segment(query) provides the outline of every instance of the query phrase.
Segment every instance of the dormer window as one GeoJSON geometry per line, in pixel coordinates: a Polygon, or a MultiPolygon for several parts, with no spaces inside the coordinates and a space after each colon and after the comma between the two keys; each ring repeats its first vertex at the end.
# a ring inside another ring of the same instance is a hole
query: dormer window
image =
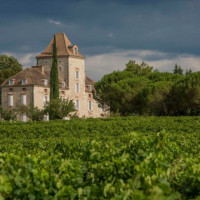
{"type": "Polygon", "coordinates": [[[78,55],[78,48],[79,47],[75,46],[73,48],[73,53],[74,55],[78,55]]]}
{"type": "Polygon", "coordinates": [[[28,82],[27,81],[26,79],[22,79],[22,83],[21,81],[22,85],[24,85],[28,82]]]}
{"type": "Polygon", "coordinates": [[[14,85],[14,79],[10,79],[9,81],[9,85],[14,85]]]}
{"type": "Polygon", "coordinates": [[[46,79],[43,80],[44,86],[47,86],[48,84],[48,80],[46,79]]]}

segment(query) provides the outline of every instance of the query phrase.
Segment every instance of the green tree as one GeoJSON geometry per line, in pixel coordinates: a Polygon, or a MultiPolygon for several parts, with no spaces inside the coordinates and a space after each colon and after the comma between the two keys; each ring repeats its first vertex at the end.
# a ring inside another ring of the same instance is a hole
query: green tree
{"type": "MultiPolygon", "coordinates": [[[[15,57],[11,56],[4,55],[0,55],[0,85],[7,79],[12,76],[21,71],[23,67],[22,66],[15,57]]],[[[0,106],[1,104],[1,87],[0,89],[0,106]]]]}
{"type": "Polygon", "coordinates": [[[138,64],[137,64],[135,60],[130,60],[126,65],[125,71],[130,71],[134,73],[135,75],[139,75],[141,76],[146,75],[152,72],[153,68],[154,67],[150,66],[144,62],[143,61],[140,65],[138,64]]]}
{"type": "Polygon", "coordinates": [[[58,119],[64,119],[66,117],[70,117],[72,112],[75,112],[76,110],[74,104],[72,100],[52,99],[51,101],[46,103],[44,110],[44,114],[49,114],[51,120],[58,119]],[[51,112],[51,116],[50,114],[51,112]]]}
{"type": "Polygon", "coordinates": [[[26,115],[30,120],[35,121],[40,121],[44,119],[44,110],[33,106],[34,105],[28,105],[30,106],[21,105],[23,106],[19,106],[16,108],[16,112],[21,115],[26,115]]]}
{"type": "Polygon", "coordinates": [[[119,72],[114,72],[104,76],[101,80],[96,83],[95,82],[95,87],[96,91],[94,94],[94,98],[102,105],[107,105],[110,107],[110,111],[114,113],[118,112],[122,115],[129,115],[135,113],[137,113],[137,106],[135,103],[135,96],[136,98],[138,92],[144,85],[148,83],[148,79],[144,76],[140,76],[136,75],[130,71],[117,71],[119,72]]]}
{"type": "Polygon", "coordinates": [[[196,72],[191,74],[190,75],[184,76],[184,78],[175,82],[170,93],[170,97],[171,97],[173,103],[172,105],[173,115],[199,115],[200,113],[200,72],[196,72]]]}
{"type": "Polygon", "coordinates": [[[56,38],[54,34],[53,50],[53,58],[51,70],[50,75],[50,101],[54,99],[59,99],[59,85],[58,68],[57,53],[56,42],[56,38]]]}
{"type": "Polygon", "coordinates": [[[176,63],[173,71],[174,74],[181,74],[182,75],[183,74],[183,70],[180,65],[178,67],[178,63],[177,65],[176,63]]]}
{"type": "Polygon", "coordinates": [[[192,74],[192,70],[190,68],[188,71],[187,69],[185,75],[189,75],[192,74]]]}
{"type": "Polygon", "coordinates": [[[14,110],[7,110],[0,107],[0,116],[1,120],[10,121],[15,121],[17,117],[17,112],[14,110]]]}

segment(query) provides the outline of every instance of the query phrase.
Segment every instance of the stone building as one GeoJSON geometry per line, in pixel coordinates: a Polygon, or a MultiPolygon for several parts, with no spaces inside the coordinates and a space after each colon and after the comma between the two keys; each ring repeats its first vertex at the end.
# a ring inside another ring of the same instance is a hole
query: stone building
{"type": "MultiPolygon", "coordinates": [[[[94,81],[87,76],[85,72],[85,57],[79,53],[78,45],[73,45],[64,33],[55,34],[57,46],[58,65],[60,89],[59,90],[61,98],[68,99],[66,98],[73,99],[75,106],[77,110],[77,115],[80,117],[101,117],[106,113],[98,105],[98,103],[93,99],[94,81]]],[[[6,80],[1,86],[2,90],[2,107],[5,109],[12,109],[19,105],[29,105],[31,104],[39,108],[43,108],[45,103],[45,102],[49,101],[50,89],[49,82],[50,84],[50,71],[52,63],[52,52],[53,38],[49,44],[43,52],[36,56],[37,62],[37,66],[32,66],[31,68],[27,68],[15,75],[6,80]]],[[[21,120],[26,121],[26,116],[21,116],[21,120]]]]}

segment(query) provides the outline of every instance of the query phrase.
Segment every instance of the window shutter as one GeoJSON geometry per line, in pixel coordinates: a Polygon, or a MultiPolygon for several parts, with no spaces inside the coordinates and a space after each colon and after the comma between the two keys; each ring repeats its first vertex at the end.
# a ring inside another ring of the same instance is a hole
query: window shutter
{"type": "Polygon", "coordinates": [[[9,106],[13,106],[13,95],[9,95],[8,98],[8,104],[9,106]]]}
{"type": "Polygon", "coordinates": [[[24,122],[26,122],[26,115],[22,115],[21,120],[24,122]]]}
{"type": "Polygon", "coordinates": [[[22,95],[21,98],[21,103],[22,105],[26,105],[26,95],[22,95]]]}

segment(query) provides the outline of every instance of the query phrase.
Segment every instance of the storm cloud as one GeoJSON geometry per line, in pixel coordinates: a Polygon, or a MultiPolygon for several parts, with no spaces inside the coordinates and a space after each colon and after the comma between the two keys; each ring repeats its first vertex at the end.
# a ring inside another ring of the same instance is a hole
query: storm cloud
{"type": "Polygon", "coordinates": [[[9,53],[17,56],[26,67],[32,63],[35,64],[34,58],[37,52],[41,52],[46,46],[56,32],[65,32],[72,42],[78,45],[80,52],[87,57],[86,68],[93,78],[97,80],[105,74],[111,71],[124,68],[129,59],[143,60],[157,68],[168,71],[172,70],[174,63],[180,64],[187,68],[191,68],[196,71],[200,69],[199,61],[200,53],[200,28],[199,24],[200,14],[200,0],[167,0],[163,1],[157,0],[117,0],[113,1],[107,0],[97,1],[99,0],[49,1],[45,0],[41,1],[25,0],[9,0],[1,2],[0,13],[0,53],[9,53]],[[148,54],[143,55],[144,51],[148,54]]]}

